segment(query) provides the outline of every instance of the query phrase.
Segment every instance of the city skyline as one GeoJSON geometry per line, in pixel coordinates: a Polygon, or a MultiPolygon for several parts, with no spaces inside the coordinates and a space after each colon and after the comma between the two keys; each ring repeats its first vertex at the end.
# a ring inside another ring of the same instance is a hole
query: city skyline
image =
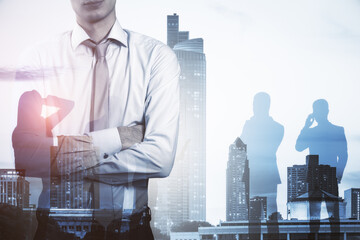
{"type": "MultiPolygon", "coordinates": [[[[349,159],[339,191],[342,196],[343,191],[351,187],[358,188],[360,165],[357,161],[360,157],[360,139],[359,112],[351,110],[360,108],[358,91],[359,87],[359,41],[360,31],[358,27],[359,17],[358,13],[359,3],[352,1],[341,3],[335,1],[319,2],[300,1],[268,3],[264,1],[245,2],[227,1],[184,1],[180,3],[161,1],[149,2],[141,1],[142,9],[138,3],[129,3],[118,8],[118,16],[123,27],[152,36],[166,43],[166,32],[165,15],[175,12],[182,16],[182,28],[191,30],[195,37],[202,36],[205,40],[204,50],[207,54],[208,73],[207,97],[208,95],[207,148],[208,161],[207,166],[207,220],[213,223],[225,218],[225,177],[228,146],[240,133],[244,122],[251,114],[251,103],[253,94],[260,91],[267,91],[272,97],[271,115],[285,126],[285,136],[278,152],[278,164],[282,182],[278,190],[282,215],[286,217],[286,181],[287,167],[303,163],[307,153],[297,153],[294,148],[296,138],[305,121],[306,116],[310,113],[313,100],[326,97],[330,104],[331,112],[329,117],[344,128],[348,139],[349,159]],[[265,7],[259,8],[259,3],[265,7]]],[[[9,30],[0,47],[5,57],[0,59],[1,66],[15,66],[17,57],[27,47],[50,36],[71,29],[74,23],[70,3],[62,1],[49,2],[42,0],[31,2],[3,0],[0,3],[0,29],[9,30]],[[59,22],[60,17],[66,15],[66,20],[59,22]],[[32,9],[31,14],[24,9],[32,9]],[[24,29],[21,33],[16,29],[24,29]]],[[[7,128],[1,128],[2,134],[1,144],[3,156],[0,167],[11,168],[12,164],[11,132],[15,123],[12,104],[2,104],[2,112],[11,113],[3,118],[1,124],[7,128]]],[[[15,86],[2,83],[2,97],[16,101],[15,86]]]]}

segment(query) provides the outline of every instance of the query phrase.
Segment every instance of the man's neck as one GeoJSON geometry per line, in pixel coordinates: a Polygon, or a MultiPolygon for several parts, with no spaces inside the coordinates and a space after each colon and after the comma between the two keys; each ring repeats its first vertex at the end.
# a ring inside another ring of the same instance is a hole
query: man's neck
{"type": "Polygon", "coordinates": [[[88,22],[81,22],[78,18],[78,23],[85,31],[94,42],[97,43],[101,42],[107,35],[116,21],[116,17],[114,13],[97,22],[90,23],[88,22]]]}
{"type": "Polygon", "coordinates": [[[253,117],[257,119],[265,119],[270,118],[269,113],[260,113],[262,114],[257,113],[259,114],[254,114],[254,116],[253,117]]]}
{"type": "Polygon", "coordinates": [[[319,127],[320,126],[325,126],[330,124],[331,123],[327,120],[329,119],[323,119],[325,120],[321,120],[317,121],[319,127]]]}

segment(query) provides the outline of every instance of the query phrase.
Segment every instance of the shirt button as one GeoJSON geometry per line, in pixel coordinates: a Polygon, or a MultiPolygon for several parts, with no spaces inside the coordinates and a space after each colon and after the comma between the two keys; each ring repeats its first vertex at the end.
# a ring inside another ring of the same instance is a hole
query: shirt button
{"type": "Polygon", "coordinates": [[[106,159],[108,158],[108,154],[106,153],[104,153],[103,158],[106,159]]]}

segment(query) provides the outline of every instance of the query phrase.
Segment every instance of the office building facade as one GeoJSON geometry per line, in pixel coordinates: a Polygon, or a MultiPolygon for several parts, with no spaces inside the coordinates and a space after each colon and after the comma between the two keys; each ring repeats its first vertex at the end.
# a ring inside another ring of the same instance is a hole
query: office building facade
{"type": "Polygon", "coordinates": [[[360,188],[353,188],[346,190],[344,193],[344,197],[346,204],[346,217],[349,218],[360,220],[360,188]]]}
{"type": "Polygon", "coordinates": [[[306,193],[308,190],[308,185],[306,179],[306,174],[307,166],[305,165],[295,165],[287,168],[287,200],[288,202],[293,200],[297,197],[301,195],[306,193]]]}

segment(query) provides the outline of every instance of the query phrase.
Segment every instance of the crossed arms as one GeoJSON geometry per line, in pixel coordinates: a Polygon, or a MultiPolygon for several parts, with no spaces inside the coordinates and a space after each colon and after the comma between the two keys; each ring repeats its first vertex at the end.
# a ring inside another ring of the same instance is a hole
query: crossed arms
{"type": "MultiPolygon", "coordinates": [[[[147,93],[144,105],[144,122],[134,126],[121,126],[119,128],[103,130],[120,136],[122,146],[116,145],[109,147],[109,145],[101,146],[102,131],[89,134],[89,144],[94,144],[95,148],[98,148],[100,153],[106,153],[107,157],[98,153],[96,159],[90,159],[86,167],[92,172],[90,177],[111,184],[121,184],[156,177],[165,177],[169,175],[172,168],[176,150],[178,132],[179,110],[179,91],[178,80],[180,69],[175,55],[170,49],[163,47],[158,56],[155,60],[151,70],[150,80],[147,87],[147,93]],[[95,143],[100,142],[99,147],[95,143]]],[[[44,99],[34,91],[24,93],[19,102],[18,124],[13,133],[13,140],[16,168],[25,169],[27,176],[38,177],[49,177],[50,161],[50,147],[53,143],[53,137],[49,131],[49,121],[41,118],[39,108],[48,97],[44,99]]],[[[57,98],[64,108],[62,112],[58,112],[58,119],[64,118],[71,110],[71,102],[63,99],[57,98]]]]}

